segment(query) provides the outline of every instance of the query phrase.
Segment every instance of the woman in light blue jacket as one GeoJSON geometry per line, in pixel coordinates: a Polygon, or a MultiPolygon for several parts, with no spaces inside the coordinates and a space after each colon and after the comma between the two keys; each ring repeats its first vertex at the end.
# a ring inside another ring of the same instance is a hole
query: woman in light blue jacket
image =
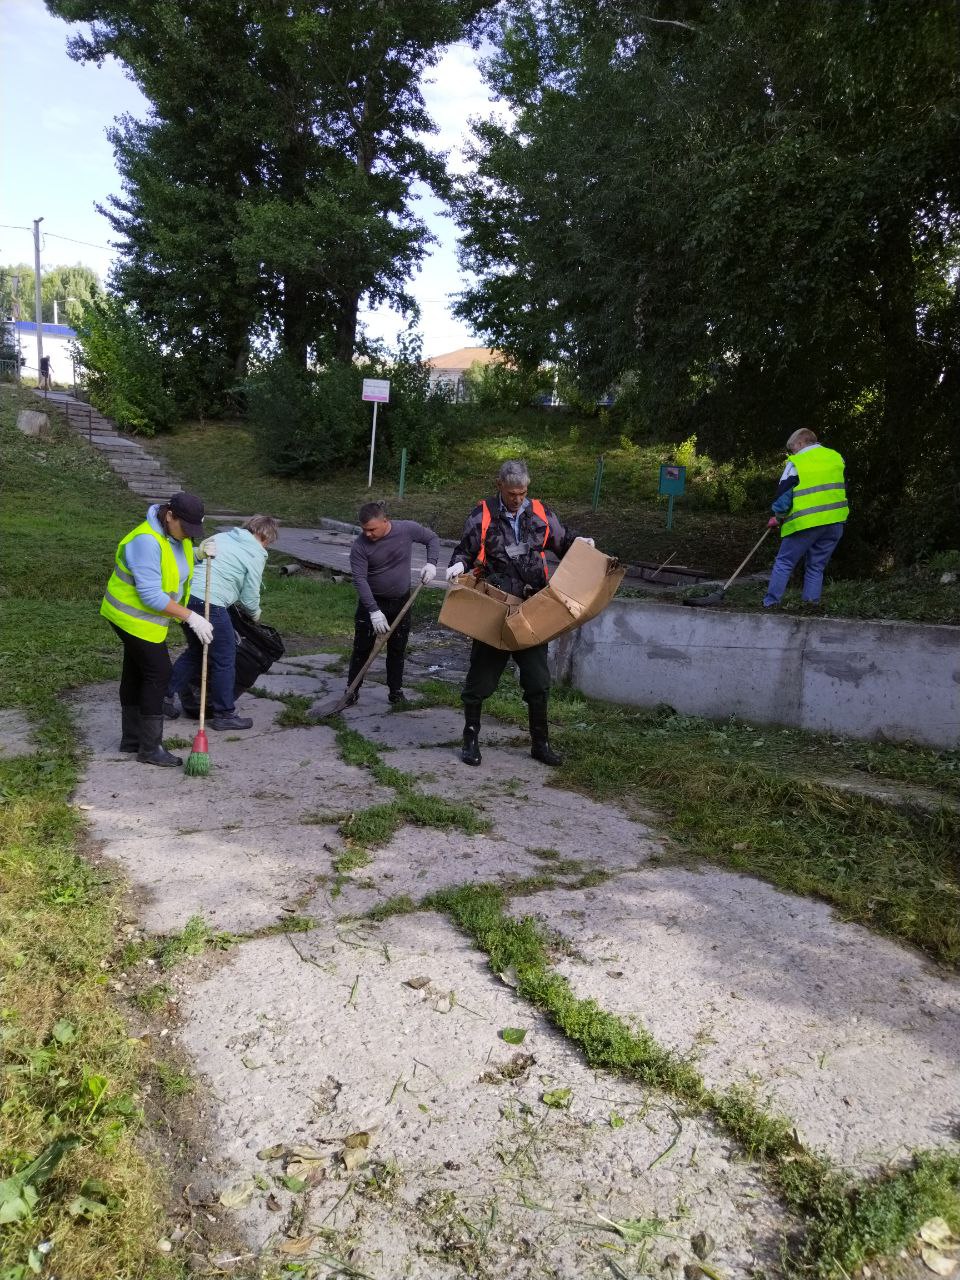
{"type": "MultiPolygon", "coordinates": [[[[236,653],[236,635],[228,610],[231,605],[238,605],[256,620],[260,615],[260,592],[263,571],[267,560],[267,548],[277,539],[278,521],[271,516],[255,515],[241,528],[232,528],[206,540],[201,549],[211,558],[210,619],[214,630],[209,652],[209,691],[211,711],[210,728],[214,730],[240,730],[252,727],[253,719],[237,716],[234,700],[236,653]]],[[[172,719],[179,715],[178,696],[185,687],[199,679],[202,659],[202,646],[188,631],[186,649],[174,664],[163,712],[172,719]]],[[[195,578],[189,607],[203,615],[205,606],[204,585],[198,573],[195,578]]]]}

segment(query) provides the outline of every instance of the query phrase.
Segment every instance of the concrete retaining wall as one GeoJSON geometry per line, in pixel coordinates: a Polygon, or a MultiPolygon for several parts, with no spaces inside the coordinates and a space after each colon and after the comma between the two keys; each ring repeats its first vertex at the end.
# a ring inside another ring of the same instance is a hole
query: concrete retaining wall
{"type": "Polygon", "coordinates": [[[680,712],[714,718],[730,717],[857,737],[916,742],[943,748],[960,747],[960,628],[902,623],[793,618],[789,616],[687,608],[643,601],[615,600],[601,616],[553,644],[555,673],[589,695],[638,706],[670,705],[680,712]]]}

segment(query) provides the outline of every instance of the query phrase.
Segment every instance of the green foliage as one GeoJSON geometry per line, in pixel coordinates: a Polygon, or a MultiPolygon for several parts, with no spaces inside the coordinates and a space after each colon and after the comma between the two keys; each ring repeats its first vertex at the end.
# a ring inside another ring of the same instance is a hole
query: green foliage
{"type": "Polygon", "coordinates": [[[91,401],[101,412],[125,429],[147,435],[169,427],[175,416],[176,406],[164,383],[164,357],[157,342],[135,311],[116,296],[108,294],[97,300],[86,310],[78,328],[77,345],[91,401]]]}
{"type": "Polygon", "coordinates": [[[260,0],[233,8],[181,0],[129,0],[91,5],[84,0],[49,0],[48,8],[69,21],[86,24],[70,43],[73,57],[96,62],[116,55],[148,99],[152,110],[146,123],[124,118],[111,135],[125,190],[106,211],[123,244],[114,284],[124,298],[133,300],[169,349],[193,368],[198,413],[222,406],[244,371],[254,337],[267,333],[299,367],[308,357],[349,365],[357,347],[360,302],[415,312],[404,283],[423,257],[431,237],[413,202],[418,183],[440,194],[447,186],[446,164],[422,141],[432,128],[419,85],[446,45],[464,37],[485,0],[429,0],[416,4],[359,3],[321,6],[301,0],[282,7],[260,0]]]}
{"type": "MultiPolygon", "coordinates": [[[[53,301],[58,301],[58,323],[74,325],[81,319],[86,305],[94,301],[101,293],[100,279],[91,268],[80,264],[70,265],[56,265],[41,269],[41,309],[44,323],[53,323],[53,301]]],[[[17,314],[17,302],[21,319],[35,319],[34,269],[31,265],[21,263],[15,266],[0,266],[0,313],[5,317],[17,314]]]]}
{"type": "Polygon", "coordinates": [[[319,371],[309,371],[285,356],[279,356],[263,366],[247,381],[247,398],[250,419],[266,464],[271,472],[278,475],[316,474],[356,462],[362,455],[367,436],[365,407],[361,399],[362,373],[356,365],[331,365],[319,371]]]}
{"type": "Polygon", "coordinates": [[[478,362],[470,366],[464,376],[468,398],[471,404],[482,410],[495,409],[516,409],[531,405],[541,396],[550,394],[553,387],[553,374],[551,370],[543,369],[525,370],[506,363],[492,362],[484,364],[478,362]]]}
{"type": "MultiPolygon", "coordinates": [[[[772,448],[798,426],[811,426],[848,455],[854,515],[864,528],[863,547],[876,558],[891,546],[903,559],[959,541],[960,448],[954,428],[960,391],[959,300],[955,271],[960,237],[957,167],[960,39],[953,9],[931,0],[872,5],[731,0],[685,6],[681,21],[663,20],[629,5],[519,3],[504,4],[490,33],[497,48],[486,64],[491,87],[514,108],[510,124],[485,121],[476,126],[475,169],[456,188],[464,265],[478,277],[460,296],[458,311],[477,331],[528,367],[552,357],[595,393],[620,386],[631,421],[668,438],[697,432],[721,462],[772,448]]],[[[742,500],[734,484],[722,499],[731,510],[742,500]]]]}

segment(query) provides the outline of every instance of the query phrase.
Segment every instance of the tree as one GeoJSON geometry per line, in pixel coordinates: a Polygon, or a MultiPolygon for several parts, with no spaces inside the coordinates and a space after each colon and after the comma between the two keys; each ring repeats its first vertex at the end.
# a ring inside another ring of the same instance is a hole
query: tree
{"type": "MultiPolygon", "coordinates": [[[[94,300],[101,291],[99,278],[93,270],[80,264],[52,266],[41,270],[41,310],[44,323],[52,323],[54,318],[53,301],[57,299],[59,323],[74,323],[79,320],[85,306],[94,300]]],[[[22,263],[12,267],[0,267],[0,309],[4,317],[13,316],[18,308],[20,319],[33,320],[35,316],[34,289],[35,272],[32,266],[22,263]]]]}
{"type": "Polygon", "coordinates": [[[431,239],[411,202],[417,182],[443,193],[446,169],[422,139],[433,128],[420,94],[419,81],[447,43],[463,37],[485,0],[357,0],[349,5],[300,0],[279,7],[265,0],[241,0],[231,5],[198,5],[192,0],[130,0],[124,4],[85,0],[47,0],[50,10],[69,20],[92,23],[89,33],[70,40],[73,57],[96,61],[113,54],[123,62],[153,105],[148,122],[122,121],[112,135],[124,181],[124,195],[111,201],[113,226],[123,238],[116,286],[178,351],[205,342],[234,370],[242,368],[248,343],[258,327],[300,365],[309,354],[349,363],[357,348],[360,300],[414,310],[405,285],[431,239]]]}
{"type": "Polygon", "coordinates": [[[623,0],[597,5],[569,2],[510,6],[489,70],[492,85],[516,110],[513,124],[483,124],[476,138],[477,173],[458,192],[463,260],[480,278],[460,299],[459,312],[495,344],[524,360],[558,357],[597,391],[629,374],[649,421],[685,436],[693,430],[727,455],[779,444],[792,427],[811,424],[851,454],[855,507],[877,550],[900,537],[916,552],[931,538],[960,541],[958,446],[948,427],[957,409],[960,229],[960,45],[954,8],[926,0],[663,0],[637,7],[623,0]],[[923,532],[909,509],[921,499],[922,476],[932,477],[936,519],[923,532]],[[890,519],[903,503],[908,517],[890,519]]]}

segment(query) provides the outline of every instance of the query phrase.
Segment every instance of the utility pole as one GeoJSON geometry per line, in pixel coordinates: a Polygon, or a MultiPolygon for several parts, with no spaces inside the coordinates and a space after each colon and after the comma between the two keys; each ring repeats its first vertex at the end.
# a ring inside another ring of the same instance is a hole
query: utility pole
{"type": "Polygon", "coordinates": [[[43,221],[42,217],[34,220],[33,225],[35,268],[35,315],[37,331],[37,370],[39,383],[43,354],[42,323],[41,281],[40,250],[40,237],[39,224],[43,221]]]}

